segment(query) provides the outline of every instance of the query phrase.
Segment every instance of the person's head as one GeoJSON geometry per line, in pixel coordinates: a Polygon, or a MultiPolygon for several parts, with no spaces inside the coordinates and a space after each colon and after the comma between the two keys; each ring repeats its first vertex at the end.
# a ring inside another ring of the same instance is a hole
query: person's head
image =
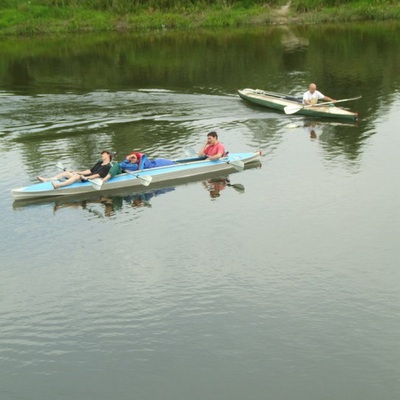
{"type": "Polygon", "coordinates": [[[316,91],[317,87],[315,83],[312,83],[309,85],[309,89],[310,93],[314,93],[316,91]]]}
{"type": "Polygon", "coordinates": [[[214,144],[218,142],[218,136],[216,132],[214,131],[207,133],[207,140],[208,144],[214,144]]]}
{"type": "Polygon", "coordinates": [[[105,150],[101,152],[101,156],[103,161],[107,161],[111,162],[112,160],[112,153],[110,151],[106,150],[105,150]]]}
{"type": "Polygon", "coordinates": [[[131,152],[126,158],[128,159],[130,163],[137,163],[138,161],[138,154],[135,152],[131,152]]]}

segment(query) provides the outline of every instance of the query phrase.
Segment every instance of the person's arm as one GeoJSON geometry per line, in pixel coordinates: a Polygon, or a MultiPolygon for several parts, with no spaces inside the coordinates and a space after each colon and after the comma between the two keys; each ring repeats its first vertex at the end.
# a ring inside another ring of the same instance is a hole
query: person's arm
{"type": "Polygon", "coordinates": [[[98,171],[102,162],[100,161],[98,161],[91,169],[87,169],[82,171],[76,171],[76,174],[83,176],[85,176],[88,180],[88,176],[89,176],[93,175],[93,171],[98,171]]]}
{"type": "Polygon", "coordinates": [[[322,100],[324,101],[335,102],[336,102],[336,100],[331,98],[327,96],[324,96],[322,100]]]}
{"type": "Polygon", "coordinates": [[[217,153],[217,154],[213,156],[209,156],[208,155],[207,160],[216,160],[221,158],[223,154],[224,153],[217,153]]]}
{"type": "Polygon", "coordinates": [[[77,171],[75,172],[79,175],[89,175],[91,174],[91,170],[89,169],[82,171],[77,171]]]}
{"type": "Polygon", "coordinates": [[[132,163],[127,159],[126,159],[120,163],[120,166],[122,170],[133,171],[134,171],[138,170],[138,166],[137,163],[132,163]]]}
{"type": "Polygon", "coordinates": [[[317,94],[318,98],[318,100],[321,100],[327,102],[333,102],[337,101],[325,95],[318,91],[314,92],[317,94]]]}
{"type": "MultiPolygon", "coordinates": [[[[79,174],[82,181],[86,181],[90,179],[94,179],[101,178],[101,175],[98,173],[96,173],[94,174],[87,175],[83,174],[79,174]]],[[[85,172],[84,170],[83,172],[85,172]]]]}
{"type": "Polygon", "coordinates": [[[79,178],[83,181],[87,181],[89,179],[94,179],[91,174],[92,173],[90,169],[86,169],[88,170],[78,171],[73,172],[78,175],[79,175],[79,178]]]}
{"type": "MultiPolygon", "coordinates": [[[[96,163],[96,166],[90,170],[90,174],[88,175],[83,175],[83,178],[87,180],[89,179],[93,179],[102,178],[106,177],[110,170],[111,166],[110,164],[104,165],[100,165],[99,167],[96,163]]],[[[82,180],[82,175],[81,178],[82,180]]]]}
{"type": "Polygon", "coordinates": [[[111,174],[109,173],[103,178],[102,179],[103,184],[107,182],[111,177],[111,174]]]}
{"type": "Polygon", "coordinates": [[[303,99],[303,104],[310,105],[311,103],[309,99],[308,101],[308,92],[306,92],[305,94],[304,92],[303,99]]]}
{"type": "Polygon", "coordinates": [[[207,140],[201,149],[198,154],[200,157],[203,156],[205,156],[205,154],[206,156],[205,151],[208,145],[208,144],[207,140]]]}

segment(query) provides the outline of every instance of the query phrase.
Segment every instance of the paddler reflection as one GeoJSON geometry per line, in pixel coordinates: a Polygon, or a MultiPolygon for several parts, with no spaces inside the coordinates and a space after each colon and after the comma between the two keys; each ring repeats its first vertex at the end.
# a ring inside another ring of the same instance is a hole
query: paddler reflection
{"type": "Polygon", "coordinates": [[[309,136],[311,140],[316,140],[317,138],[317,124],[314,122],[307,122],[305,123],[304,124],[305,129],[306,128],[309,133],[309,136]]]}
{"type": "Polygon", "coordinates": [[[71,202],[64,202],[56,203],[53,208],[54,213],[64,208],[72,208],[81,209],[93,214],[99,217],[110,217],[116,214],[116,212],[122,208],[123,204],[123,198],[119,196],[110,197],[106,196],[101,196],[100,198],[91,200],[86,200],[71,202]],[[103,212],[99,211],[95,206],[100,204],[103,208],[103,212]]]}
{"type": "Polygon", "coordinates": [[[133,207],[151,207],[151,205],[150,200],[154,197],[170,192],[175,190],[175,187],[167,187],[169,188],[165,188],[157,189],[145,192],[137,193],[133,195],[124,198],[124,201],[131,205],[133,207]]]}
{"type": "Polygon", "coordinates": [[[225,177],[222,177],[218,178],[214,178],[203,182],[203,186],[207,189],[212,199],[215,199],[221,196],[221,191],[225,189],[227,187],[231,187],[238,191],[239,192],[244,192],[245,189],[243,185],[239,184],[231,184],[229,178],[225,177]]]}

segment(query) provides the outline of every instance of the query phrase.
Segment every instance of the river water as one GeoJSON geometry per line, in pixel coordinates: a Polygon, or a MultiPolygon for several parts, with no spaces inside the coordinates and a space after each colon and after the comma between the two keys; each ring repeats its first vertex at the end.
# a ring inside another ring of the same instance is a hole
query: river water
{"type": "Polygon", "coordinates": [[[400,66],[399,24],[367,24],[341,26],[286,27],[187,33],[158,32],[154,34],[5,39],[0,43],[0,153],[4,164],[0,172],[0,198],[2,229],[0,272],[0,397],[6,400],[106,399],[237,400],[249,399],[310,400],[392,400],[400,397],[399,184],[400,66]],[[181,158],[187,145],[199,149],[209,130],[216,130],[229,152],[263,151],[262,166],[229,175],[230,182],[244,185],[244,191],[224,184],[225,180],[195,180],[154,190],[150,187],[135,192],[29,203],[14,203],[9,190],[35,182],[36,175],[54,175],[57,161],[76,169],[94,165],[103,149],[116,151],[120,160],[133,149],[144,151],[151,157],[181,158]],[[361,114],[358,123],[290,116],[243,102],[236,90],[247,87],[300,95],[312,80],[325,95],[339,99],[363,95],[360,100],[341,104],[361,114]]]}

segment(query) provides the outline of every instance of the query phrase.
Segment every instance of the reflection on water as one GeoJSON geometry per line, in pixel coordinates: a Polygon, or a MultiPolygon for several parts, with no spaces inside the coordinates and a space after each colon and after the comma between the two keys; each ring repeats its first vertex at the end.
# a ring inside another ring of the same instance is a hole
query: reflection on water
{"type": "MultiPolygon", "coordinates": [[[[365,139],[375,133],[374,118],[389,111],[388,105],[395,100],[394,93],[399,84],[397,70],[394,66],[399,64],[396,37],[392,32],[396,26],[366,25],[359,24],[352,29],[341,27],[344,33],[340,35],[331,27],[308,29],[301,27],[239,30],[234,34],[223,30],[217,35],[211,32],[197,32],[190,35],[181,35],[171,32],[155,35],[101,36],[75,37],[66,43],[57,38],[45,40],[29,39],[15,43],[15,39],[4,39],[0,76],[6,95],[2,99],[0,130],[4,148],[9,150],[16,145],[23,156],[23,161],[37,171],[43,165],[43,161],[36,161],[44,154],[49,158],[61,155],[77,165],[86,165],[86,160],[102,147],[125,151],[134,147],[143,149],[157,156],[171,157],[177,155],[177,148],[182,140],[193,140],[192,135],[200,130],[202,134],[209,130],[222,128],[226,131],[240,127],[250,130],[254,136],[251,145],[261,144],[263,149],[280,143],[279,135],[283,124],[287,123],[287,116],[249,106],[238,100],[237,89],[249,86],[297,95],[304,92],[310,80],[315,81],[335,98],[347,98],[360,94],[364,97],[358,102],[361,121],[358,128],[341,141],[331,141],[324,148],[327,153],[342,151],[353,161],[363,150],[365,139]],[[213,60],[211,69],[209,60],[213,60]]],[[[335,133],[343,134],[343,130],[337,127],[335,133]]]]}
{"type": "MultiPolygon", "coordinates": [[[[64,201],[60,200],[56,202],[53,207],[54,214],[55,213],[65,208],[74,208],[84,210],[91,214],[100,218],[116,216],[119,213],[124,213],[131,208],[152,207],[151,200],[155,197],[174,191],[176,187],[167,187],[165,188],[154,189],[131,194],[124,196],[116,196],[104,195],[94,199],[71,201],[64,201]]],[[[245,189],[243,185],[239,183],[232,184],[228,177],[217,177],[202,182],[202,186],[208,191],[212,200],[221,196],[221,192],[226,188],[231,188],[239,193],[244,193],[245,189]]]]}
{"type": "Polygon", "coordinates": [[[364,149],[367,139],[375,133],[372,120],[362,120],[357,124],[349,124],[333,121],[320,121],[305,117],[289,117],[284,114],[245,103],[235,95],[194,94],[163,90],[132,90],[130,91],[108,92],[99,91],[83,94],[45,95],[34,97],[24,97],[8,96],[8,100],[3,106],[0,127],[3,148],[10,152],[17,151],[26,175],[32,178],[38,174],[54,175],[54,165],[61,161],[70,168],[81,169],[96,162],[95,155],[105,148],[111,149],[119,154],[127,154],[133,149],[140,149],[153,158],[159,157],[172,159],[182,157],[184,145],[198,148],[209,130],[217,130],[228,151],[259,150],[273,152],[279,147],[287,130],[314,123],[319,127],[314,133],[321,139],[327,160],[334,161],[337,154],[341,154],[352,163],[357,162],[364,149]],[[246,143],[246,148],[235,143],[238,139],[246,143]]]}
{"type": "Polygon", "coordinates": [[[231,184],[230,178],[226,177],[221,177],[219,178],[214,178],[203,182],[203,186],[207,189],[210,194],[210,197],[213,199],[220,197],[221,193],[226,187],[230,187],[234,189],[239,193],[243,193],[245,189],[243,185],[241,184],[231,184]]]}
{"type": "Polygon", "coordinates": [[[399,257],[398,178],[400,62],[399,23],[330,25],[231,31],[182,33],[159,32],[147,35],[73,36],[66,38],[2,38],[0,66],[1,97],[0,118],[0,207],[2,227],[0,281],[0,391],[3,399],[57,400],[61,397],[83,399],[202,400],[206,399],[231,400],[256,399],[305,400],[309,399],[394,400],[400,396],[398,348],[399,317],[398,262],[399,257]],[[151,157],[180,158],[186,145],[198,149],[210,130],[215,130],[230,153],[263,150],[263,166],[227,176],[205,176],[198,180],[126,192],[97,192],[90,196],[12,203],[9,189],[33,182],[36,175],[54,176],[57,161],[77,170],[93,164],[104,147],[124,155],[137,148],[151,157]],[[244,103],[237,95],[237,88],[252,87],[299,95],[311,81],[337,99],[363,95],[357,105],[360,118],[358,125],[293,116],[244,103]]]}
{"type": "Polygon", "coordinates": [[[84,210],[101,218],[115,216],[118,212],[123,212],[129,207],[137,208],[142,207],[151,207],[151,200],[152,198],[175,190],[175,186],[166,188],[156,189],[124,196],[110,196],[104,195],[95,199],[72,201],[59,201],[55,203],[53,209],[55,213],[64,208],[75,208],[84,210]],[[96,208],[96,204],[101,207],[96,208]]]}

